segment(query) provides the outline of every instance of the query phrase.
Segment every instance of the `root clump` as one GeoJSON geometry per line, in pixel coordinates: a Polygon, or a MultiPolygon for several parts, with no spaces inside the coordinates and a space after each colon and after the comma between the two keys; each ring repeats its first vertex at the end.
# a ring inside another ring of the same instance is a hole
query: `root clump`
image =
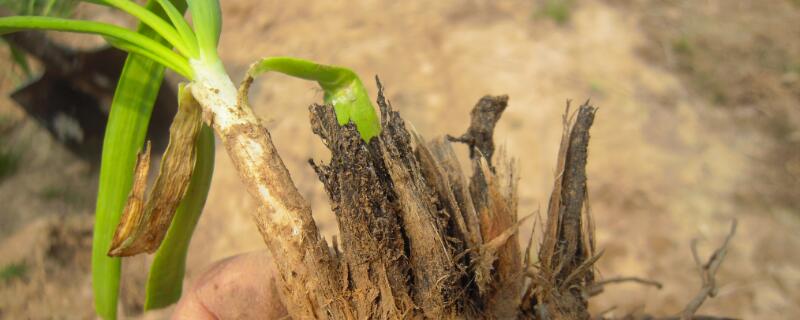
{"type": "MultiPolygon", "coordinates": [[[[537,255],[530,255],[531,244],[525,251],[519,245],[518,228],[526,219],[517,217],[517,189],[519,178],[515,160],[502,148],[496,151],[493,140],[494,127],[508,104],[508,96],[485,96],[476,104],[468,130],[460,136],[426,140],[407,126],[383,95],[383,89],[378,81],[382,133],[366,144],[352,124],[340,126],[331,106],[313,105],[309,107],[311,127],[331,152],[331,159],[321,162],[308,160],[324,186],[341,231],[326,254],[308,250],[323,255],[314,264],[332,272],[314,272],[305,265],[287,266],[278,262],[285,302],[293,318],[345,319],[457,319],[590,319],[589,298],[602,292],[605,284],[626,281],[661,286],[653,281],[631,277],[597,282],[594,265],[603,253],[595,248],[594,225],[589,208],[586,169],[590,131],[597,110],[586,102],[574,113],[566,112],[553,189],[548,205],[537,255]],[[471,177],[465,176],[451,142],[462,142],[469,146],[471,177]],[[292,278],[298,274],[315,275],[300,282],[292,278]],[[303,296],[307,297],[301,305],[294,302],[303,296]]],[[[706,265],[701,265],[704,288],[680,315],[680,319],[723,319],[694,316],[700,303],[715,292],[714,275],[727,249],[727,242],[706,265]]],[[[624,319],[658,319],[650,316],[626,315],[624,319]]],[[[610,319],[599,313],[595,319],[610,319]]],[[[258,222],[270,224],[263,216],[258,222]]]]}

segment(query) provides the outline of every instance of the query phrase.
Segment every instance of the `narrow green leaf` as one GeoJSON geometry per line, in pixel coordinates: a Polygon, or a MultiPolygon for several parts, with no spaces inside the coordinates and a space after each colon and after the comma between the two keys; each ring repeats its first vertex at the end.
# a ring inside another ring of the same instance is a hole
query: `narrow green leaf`
{"type": "Polygon", "coordinates": [[[166,0],[156,0],[167,14],[183,40],[186,44],[191,53],[190,58],[199,58],[199,51],[196,36],[184,17],[183,13],[178,10],[172,3],[166,0]]]}
{"type": "Polygon", "coordinates": [[[337,119],[340,125],[344,125],[351,121],[355,124],[362,138],[367,141],[379,134],[381,130],[379,118],[360,79],[352,70],[336,66],[323,65],[301,59],[286,57],[272,57],[263,59],[251,66],[248,75],[253,78],[266,72],[273,71],[304,79],[317,81],[324,92],[324,101],[334,106],[337,119]]]}
{"type": "Polygon", "coordinates": [[[74,20],[59,18],[31,16],[0,17],[0,34],[32,29],[37,30],[50,30],[83,33],[100,35],[107,39],[111,44],[124,50],[143,55],[162,64],[171,68],[187,78],[192,78],[192,70],[187,60],[158,42],[141,34],[110,24],[91,21],[74,20]]]}
{"type": "Polygon", "coordinates": [[[151,11],[129,0],[91,0],[91,2],[111,6],[126,12],[135,17],[154,30],[185,56],[191,56],[192,54],[188,46],[184,43],[183,39],[175,28],[160,17],[156,15],[151,11]]]}
{"type": "Polygon", "coordinates": [[[156,254],[148,276],[146,291],[145,310],[159,309],[170,305],[178,301],[182,293],[183,282],[186,263],[186,258],[191,238],[204,206],[210,186],[214,162],[214,134],[210,127],[204,125],[201,131],[196,144],[196,161],[190,184],[186,194],[179,207],[167,233],[156,254]]]}
{"type": "Polygon", "coordinates": [[[191,12],[194,29],[197,39],[201,55],[201,59],[209,63],[213,63],[219,60],[217,52],[217,48],[221,30],[222,19],[220,5],[218,0],[188,0],[190,13],[191,12]]]}
{"type": "Polygon", "coordinates": [[[116,319],[120,271],[120,260],[106,255],[132,183],[132,175],[137,153],[144,141],[154,101],[163,77],[163,68],[152,60],[136,55],[130,55],[125,65],[112,103],[104,140],[102,153],[92,252],[92,273],[96,312],[104,319],[116,319]]]}
{"type": "MultiPolygon", "coordinates": [[[[144,141],[152,109],[163,78],[164,67],[142,55],[130,54],[127,59],[119,80],[113,101],[106,129],[102,154],[92,250],[92,279],[96,313],[104,319],[116,319],[120,272],[121,263],[119,258],[111,258],[106,255],[133,181],[133,172],[138,152],[144,141]]],[[[163,43],[156,32],[141,23],[138,30],[141,35],[163,43]]],[[[155,3],[150,1],[146,7],[150,10],[158,9],[155,3]]],[[[175,1],[176,6],[185,8],[185,2],[175,1]]]]}
{"type": "Polygon", "coordinates": [[[180,74],[188,79],[192,78],[193,71],[189,65],[184,63],[186,61],[174,61],[167,59],[163,59],[165,58],[132,43],[122,41],[118,41],[113,38],[104,38],[111,45],[124,51],[141,55],[153,60],[174,71],[180,74]]]}

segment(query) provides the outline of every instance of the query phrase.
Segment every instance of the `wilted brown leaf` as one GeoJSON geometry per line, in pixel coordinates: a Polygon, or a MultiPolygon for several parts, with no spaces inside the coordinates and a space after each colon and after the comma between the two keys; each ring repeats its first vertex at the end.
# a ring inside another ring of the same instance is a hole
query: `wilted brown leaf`
{"type": "Polygon", "coordinates": [[[125,207],[121,221],[117,227],[108,256],[130,256],[145,252],[152,253],[157,249],[166,233],[178,206],[186,192],[196,160],[195,143],[203,123],[200,106],[191,95],[190,91],[186,87],[180,94],[179,108],[170,128],[170,140],[161,162],[158,175],[145,203],[143,197],[150,157],[150,148],[149,141],[145,152],[139,158],[136,169],[134,185],[125,207]]]}

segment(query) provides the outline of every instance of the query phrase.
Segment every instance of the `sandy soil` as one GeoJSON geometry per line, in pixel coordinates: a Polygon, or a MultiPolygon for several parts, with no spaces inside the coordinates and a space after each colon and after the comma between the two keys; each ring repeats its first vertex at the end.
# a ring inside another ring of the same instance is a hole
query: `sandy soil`
{"type": "MultiPolygon", "coordinates": [[[[236,80],[256,58],[273,55],[291,55],[352,67],[367,80],[379,74],[392,104],[426,137],[464,132],[470,108],[483,94],[510,94],[510,104],[495,137],[520,159],[520,214],[529,214],[547,205],[565,101],[590,99],[600,109],[592,133],[589,167],[590,198],[597,223],[598,245],[606,251],[598,266],[603,277],[626,275],[654,278],[666,284],[663,290],[618,284],[591,301],[596,311],[616,306],[613,315],[636,311],[660,314],[676,313],[700,286],[689,251],[689,240],[701,238],[701,252],[707,254],[722,240],[732,218],[738,219],[740,227],[729,256],[719,274],[720,296],[703,306],[701,312],[750,319],[800,318],[800,260],[793,249],[800,246],[800,119],[800,51],[796,42],[800,30],[790,28],[800,19],[800,6],[791,1],[742,2],[706,1],[701,5],[639,1],[572,1],[564,7],[569,18],[561,24],[545,9],[547,1],[389,1],[367,0],[341,2],[225,0],[221,56],[236,80]]],[[[5,136],[10,145],[26,146],[18,173],[0,182],[0,267],[25,261],[26,275],[0,283],[0,318],[92,318],[86,233],[90,231],[95,173],[56,144],[5,97],[0,100],[1,113],[16,124],[5,136]],[[67,196],[54,196],[44,188],[70,190],[67,196]]],[[[312,204],[322,232],[330,237],[336,228],[321,187],[306,159],[328,159],[323,146],[310,132],[306,106],[322,98],[313,84],[272,74],[256,82],[250,95],[257,112],[269,125],[279,149],[301,191],[312,204]]],[[[264,248],[250,216],[255,204],[245,193],[224,150],[219,148],[211,194],[190,249],[188,277],[193,278],[212,261],[237,253],[264,248]]],[[[139,257],[126,264],[122,304],[125,315],[139,317],[148,257],[139,257]]],[[[6,77],[0,87],[6,93],[14,82],[6,77]]],[[[169,310],[146,317],[165,318],[169,310]]]]}

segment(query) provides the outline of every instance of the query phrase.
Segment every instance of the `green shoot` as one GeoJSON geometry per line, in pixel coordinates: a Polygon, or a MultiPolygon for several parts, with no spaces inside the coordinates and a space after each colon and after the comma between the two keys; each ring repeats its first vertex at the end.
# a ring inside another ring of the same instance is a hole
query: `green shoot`
{"type": "Polygon", "coordinates": [[[344,125],[351,121],[355,124],[362,138],[367,142],[373,137],[377,136],[381,130],[378,116],[360,79],[353,71],[342,67],[323,65],[309,61],[290,57],[270,57],[253,64],[248,72],[248,76],[254,78],[266,72],[273,71],[304,79],[316,81],[324,91],[324,101],[333,105],[339,124],[344,125]]]}
{"type": "Polygon", "coordinates": [[[218,0],[193,0],[189,2],[189,9],[192,15],[194,28],[200,52],[200,60],[208,64],[213,64],[219,61],[217,51],[217,47],[221,30],[222,19],[220,6],[218,0]]]}

